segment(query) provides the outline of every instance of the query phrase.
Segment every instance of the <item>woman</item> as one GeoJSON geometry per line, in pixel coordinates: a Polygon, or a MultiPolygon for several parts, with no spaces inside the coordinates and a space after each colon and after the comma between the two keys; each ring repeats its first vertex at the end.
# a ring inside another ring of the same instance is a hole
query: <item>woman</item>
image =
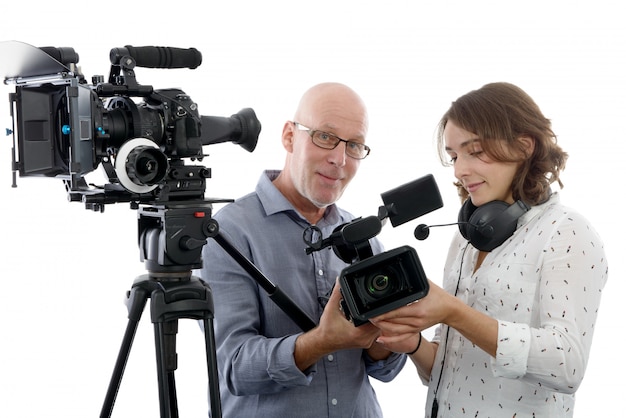
{"type": "Polygon", "coordinates": [[[418,302],[371,319],[383,332],[377,341],[394,351],[408,352],[424,384],[429,386],[426,409],[426,417],[572,417],[575,393],[583,378],[588,359],[602,290],[607,278],[607,262],[601,239],[583,216],[560,203],[559,194],[549,186],[555,183],[563,187],[560,176],[568,156],[557,143],[549,121],[530,97],[518,87],[507,83],[492,83],[459,98],[442,117],[437,134],[438,148],[443,162],[453,166],[456,183],[463,205],[459,214],[459,232],[452,240],[444,270],[443,289],[431,282],[429,294],[418,302]],[[432,342],[422,338],[421,331],[439,323],[432,342]]]}

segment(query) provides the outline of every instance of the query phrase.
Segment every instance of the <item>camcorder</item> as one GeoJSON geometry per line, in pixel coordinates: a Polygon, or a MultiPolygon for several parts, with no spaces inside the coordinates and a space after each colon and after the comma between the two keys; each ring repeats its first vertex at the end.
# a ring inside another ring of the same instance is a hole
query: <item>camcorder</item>
{"type": "Polygon", "coordinates": [[[156,90],[151,86],[138,84],[134,67],[196,69],[202,62],[201,53],[193,47],[188,49],[154,46],[113,48],[110,52],[111,67],[108,81],[99,75],[92,77],[92,84],[88,84],[78,66],[79,57],[73,48],[36,47],[16,41],[0,42],[0,55],[6,57],[0,66],[4,68],[5,84],[15,84],[15,92],[9,94],[13,124],[13,187],[17,171],[22,176],[56,177],[64,180],[69,200],[84,202],[88,209],[103,211],[106,204],[121,202],[157,204],[163,202],[202,200],[211,170],[203,165],[186,165],[183,160],[203,161],[203,145],[232,141],[252,153],[262,126],[252,109],[246,108],[229,117],[203,116],[199,114],[198,105],[182,90],[172,88],[156,90]],[[101,165],[109,183],[99,186],[86,183],[85,176],[101,165]]]}
{"type": "Polygon", "coordinates": [[[365,324],[371,318],[423,298],[430,291],[427,278],[415,249],[409,246],[403,246],[375,255],[369,240],[380,233],[384,223],[388,218],[393,228],[444,206],[437,184],[433,176],[429,174],[381,194],[384,205],[379,207],[378,215],[355,219],[337,227],[329,237],[323,238],[319,229],[315,225],[306,229],[303,238],[308,247],[306,249],[307,254],[331,246],[337,256],[350,265],[341,271],[339,278],[342,296],[342,309],[347,318],[357,326],[365,324]]]}

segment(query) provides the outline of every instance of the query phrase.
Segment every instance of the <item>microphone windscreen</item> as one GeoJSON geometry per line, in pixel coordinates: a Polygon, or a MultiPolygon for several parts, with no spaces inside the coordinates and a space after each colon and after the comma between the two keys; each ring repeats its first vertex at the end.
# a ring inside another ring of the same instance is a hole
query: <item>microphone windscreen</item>
{"type": "Polygon", "coordinates": [[[357,219],[349,223],[341,228],[341,239],[347,243],[356,244],[366,241],[380,233],[382,228],[382,222],[375,216],[369,216],[369,217],[357,219]]]}
{"type": "Polygon", "coordinates": [[[381,194],[382,199],[385,204],[390,222],[395,227],[430,212],[443,207],[443,202],[437,185],[432,174],[429,174],[381,194]]]}
{"type": "Polygon", "coordinates": [[[415,228],[414,235],[416,239],[421,240],[425,240],[429,235],[430,230],[429,232],[430,227],[425,224],[420,224],[415,228]]]}

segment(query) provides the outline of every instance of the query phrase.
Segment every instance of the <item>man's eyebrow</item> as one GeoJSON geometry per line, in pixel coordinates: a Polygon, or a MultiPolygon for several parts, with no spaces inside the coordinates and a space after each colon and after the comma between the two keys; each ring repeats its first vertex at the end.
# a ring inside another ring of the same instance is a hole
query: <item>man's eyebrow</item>
{"type": "Polygon", "coordinates": [[[316,130],[336,137],[342,139],[349,141],[356,142],[361,142],[365,140],[365,138],[361,135],[356,136],[358,137],[352,138],[345,138],[341,137],[334,133],[333,132],[338,128],[333,125],[333,126],[328,125],[328,126],[317,129],[316,130]]]}

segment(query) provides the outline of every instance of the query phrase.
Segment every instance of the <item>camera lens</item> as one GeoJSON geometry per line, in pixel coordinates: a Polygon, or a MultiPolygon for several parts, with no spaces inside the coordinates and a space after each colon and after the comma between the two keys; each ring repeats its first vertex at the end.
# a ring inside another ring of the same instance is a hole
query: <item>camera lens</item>
{"type": "Polygon", "coordinates": [[[389,284],[389,280],[388,276],[382,275],[376,275],[371,281],[369,289],[370,293],[375,293],[375,292],[384,290],[388,285],[389,284]]]}
{"type": "Polygon", "coordinates": [[[391,293],[395,290],[394,281],[389,275],[382,273],[377,273],[367,278],[365,285],[368,293],[372,296],[376,298],[380,298],[385,296],[391,293]]]}

